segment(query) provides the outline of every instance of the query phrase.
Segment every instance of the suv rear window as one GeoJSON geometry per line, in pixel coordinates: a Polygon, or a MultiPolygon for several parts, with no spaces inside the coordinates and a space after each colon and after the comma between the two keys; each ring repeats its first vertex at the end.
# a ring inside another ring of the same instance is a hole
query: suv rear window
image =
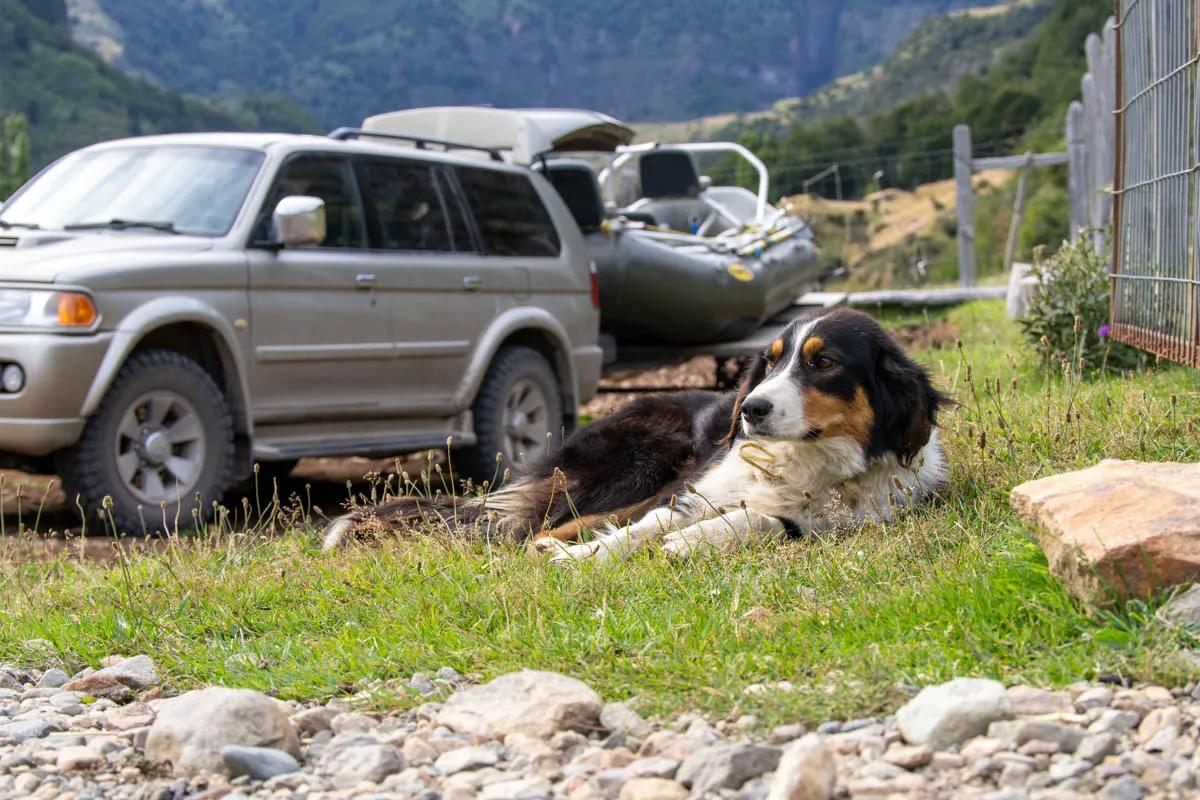
{"type": "Polygon", "coordinates": [[[478,225],[485,253],[489,255],[539,257],[555,257],[561,252],[561,243],[548,211],[528,177],[524,175],[481,168],[457,167],[456,173],[478,225]]]}
{"type": "Polygon", "coordinates": [[[368,219],[376,247],[387,250],[448,252],[454,250],[454,237],[448,224],[446,202],[430,165],[388,160],[361,160],[359,174],[366,201],[368,219]]]}

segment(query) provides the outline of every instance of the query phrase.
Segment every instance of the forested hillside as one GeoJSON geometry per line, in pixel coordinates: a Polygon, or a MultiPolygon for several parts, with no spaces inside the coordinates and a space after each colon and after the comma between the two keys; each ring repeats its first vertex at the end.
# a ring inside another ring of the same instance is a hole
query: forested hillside
{"type": "Polygon", "coordinates": [[[0,0],[0,118],[16,112],[27,119],[35,167],[69,150],[104,139],[148,133],[212,129],[297,129],[315,126],[310,117],[290,102],[262,95],[248,96],[235,107],[223,108],[158,87],[106,63],[91,51],[74,42],[67,27],[67,10],[62,0],[0,0]]]}
{"type": "Polygon", "coordinates": [[[993,4],[998,0],[775,0],[686,0],[582,2],[573,0],[395,0],[383,4],[367,0],[213,0],[165,3],[160,0],[69,0],[77,36],[117,63],[182,92],[230,98],[252,91],[268,91],[295,99],[327,126],[350,124],[371,113],[409,106],[436,104],[555,105],[593,108],[632,120],[666,120],[763,107],[782,97],[800,97],[836,78],[878,64],[919,22],[958,8],[993,4]]]}

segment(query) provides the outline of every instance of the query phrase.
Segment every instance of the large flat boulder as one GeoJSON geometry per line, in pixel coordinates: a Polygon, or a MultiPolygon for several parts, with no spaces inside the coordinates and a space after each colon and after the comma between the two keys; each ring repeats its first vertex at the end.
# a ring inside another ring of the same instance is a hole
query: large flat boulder
{"type": "Polygon", "coordinates": [[[1104,603],[1127,597],[1146,598],[1163,588],[1200,580],[1200,464],[1105,460],[1090,468],[1031,481],[1014,488],[1009,499],[1017,513],[1034,525],[1034,534],[1048,558],[1051,571],[1060,578],[1071,593],[1087,602],[1104,603]]]}
{"type": "Polygon", "coordinates": [[[437,722],[454,730],[474,735],[502,737],[511,733],[520,733],[547,738],[562,730],[592,730],[598,727],[602,704],[599,696],[587,685],[575,679],[555,673],[525,670],[500,676],[488,683],[461,690],[449,697],[438,714],[437,722]]]}

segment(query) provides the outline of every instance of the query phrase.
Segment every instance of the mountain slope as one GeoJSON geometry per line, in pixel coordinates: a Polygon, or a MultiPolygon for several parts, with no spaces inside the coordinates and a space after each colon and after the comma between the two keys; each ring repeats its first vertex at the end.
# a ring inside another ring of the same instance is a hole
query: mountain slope
{"type": "Polygon", "coordinates": [[[73,149],[101,140],[140,134],[193,130],[312,127],[312,121],[288,102],[256,95],[236,110],[227,110],[159,88],[109,65],[89,50],[75,43],[66,27],[67,12],[62,0],[0,0],[0,116],[7,112],[23,114],[28,121],[35,167],[73,149]]]}
{"type": "Polygon", "coordinates": [[[810,122],[844,115],[878,113],[933,90],[948,90],[968,75],[977,75],[998,64],[1009,51],[1026,40],[1054,8],[1054,0],[1016,0],[998,5],[964,9],[925,21],[904,38],[881,64],[837,79],[804,98],[780,100],[769,109],[738,115],[732,114],[714,115],[685,122],[637,125],[640,141],[670,141],[710,139],[733,124],[782,127],[799,120],[810,122]]]}
{"type": "Polygon", "coordinates": [[[782,96],[801,96],[835,78],[876,64],[920,21],[982,0],[748,0],[740,4],[714,0],[664,0],[650,5],[637,0],[439,0],[394,0],[388,4],[355,0],[70,0],[75,35],[118,64],[149,76],[161,84],[189,93],[230,97],[255,89],[286,95],[310,110],[326,125],[346,124],[378,111],[424,104],[568,105],[594,108],[630,119],[675,119],[762,107],[782,96]]]}

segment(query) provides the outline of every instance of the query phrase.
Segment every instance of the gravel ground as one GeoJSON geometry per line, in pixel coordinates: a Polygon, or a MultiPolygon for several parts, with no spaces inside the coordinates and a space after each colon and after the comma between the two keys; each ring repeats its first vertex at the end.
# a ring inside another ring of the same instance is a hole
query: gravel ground
{"type": "MultiPolygon", "coordinates": [[[[1098,797],[1108,800],[1195,797],[1200,757],[1196,750],[1200,689],[1077,684],[1058,692],[968,678],[926,689],[889,717],[826,722],[811,732],[798,723],[763,731],[753,716],[713,720],[686,713],[669,720],[643,720],[628,704],[603,702],[588,686],[565,676],[523,670],[478,686],[449,668],[375,686],[363,694],[322,705],[285,703],[245,690],[209,689],[167,699],[152,660],[144,657],[106,659],[107,668],[76,674],[0,667],[0,798],[175,800],[186,798],[418,798],[432,800],[571,798],[575,800],[679,800],[687,797],[798,800],[802,798],[980,798],[1004,800],[1098,797]],[[382,693],[405,694],[424,702],[405,713],[383,714],[358,711],[382,693]]],[[[749,693],[797,691],[785,683],[747,686],[749,693]]]]}

